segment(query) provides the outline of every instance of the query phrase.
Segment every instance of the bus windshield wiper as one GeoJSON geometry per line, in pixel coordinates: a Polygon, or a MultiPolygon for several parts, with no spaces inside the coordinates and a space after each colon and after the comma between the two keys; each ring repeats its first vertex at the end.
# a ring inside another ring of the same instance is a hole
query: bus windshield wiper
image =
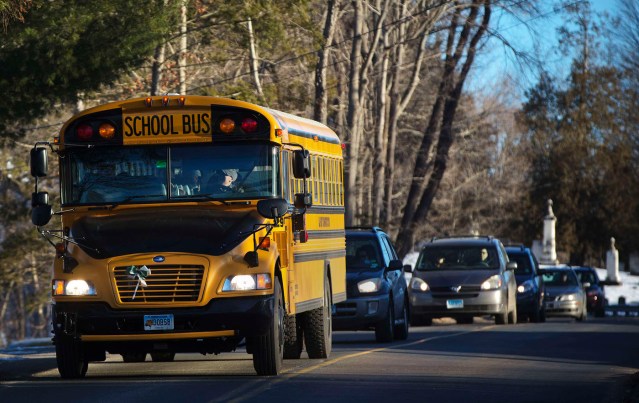
{"type": "Polygon", "coordinates": [[[185,197],[177,197],[180,199],[184,198],[185,199],[203,199],[211,201],[216,201],[221,203],[225,205],[230,205],[230,203],[225,200],[217,199],[219,198],[214,197],[212,193],[207,193],[209,194],[199,194],[189,195],[185,197]]]}
{"type": "MultiPolygon", "coordinates": [[[[160,197],[164,198],[167,196],[163,194],[157,194],[155,195],[131,195],[120,201],[110,204],[109,209],[112,209],[124,203],[126,203],[135,199],[148,198],[153,198],[160,197]]],[[[151,200],[154,201],[156,200],[151,200]]]]}

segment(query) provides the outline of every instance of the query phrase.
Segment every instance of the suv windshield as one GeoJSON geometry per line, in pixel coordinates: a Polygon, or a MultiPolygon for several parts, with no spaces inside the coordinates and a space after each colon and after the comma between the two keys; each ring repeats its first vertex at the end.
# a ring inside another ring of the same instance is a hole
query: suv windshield
{"type": "Polygon", "coordinates": [[[191,144],[170,146],[72,148],[66,150],[62,163],[62,204],[122,203],[131,202],[158,202],[181,199],[242,199],[280,196],[278,175],[279,159],[278,148],[266,144],[220,145],[191,144]]]}
{"type": "Polygon", "coordinates": [[[598,279],[593,272],[589,271],[583,271],[579,270],[581,271],[576,271],[576,273],[581,283],[589,283],[593,285],[598,283],[598,279]]]}
{"type": "Polygon", "coordinates": [[[347,236],[346,239],[346,264],[347,272],[355,272],[377,270],[383,266],[382,260],[380,255],[377,241],[375,237],[347,236]]]}
{"type": "Polygon", "coordinates": [[[519,253],[508,253],[509,261],[517,263],[517,267],[515,270],[515,275],[527,275],[532,273],[532,269],[529,256],[527,254],[519,253]]]}
{"type": "Polygon", "coordinates": [[[476,246],[471,246],[429,247],[422,250],[416,264],[416,270],[457,270],[461,269],[468,270],[495,268],[499,268],[499,260],[495,249],[488,246],[476,246]]]}
{"type": "Polygon", "coordinates": [[[575,275],[572,275],[572,273],[566,270],[556,271],[549,271],[547,269],[543,276],[544,284],[551,286],[578,286],[578,281],[575,275]]]}

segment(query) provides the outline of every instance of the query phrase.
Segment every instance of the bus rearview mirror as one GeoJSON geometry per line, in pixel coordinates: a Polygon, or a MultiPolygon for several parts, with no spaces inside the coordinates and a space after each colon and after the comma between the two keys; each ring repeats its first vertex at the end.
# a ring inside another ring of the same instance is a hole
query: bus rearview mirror
{"type": "Polygon", "coordinates": [[[42,147],[31,149],[30,154],[30,161],[31,175],[35,177],[43,177],[47,176],[48,172],[48,166],[47,149],[42,147]]]}
{"type": "Polygon", "coordinates": [[[312,197],[311,193],[298,193],[294,195],[294,204],[295,208],[299,209],[306,208],[310,208],[312,205],[312,197]]]}
{"type": "Polygon", "coordinates": [[[50,220],[52,216],[52,207],[49,205],[39,205],[34,207],[33,208],[31,214],[32,223],[36,226],[40,227],[46,225],[50,220]]]}
{"type": "Polygon", "coordinates": [[[293,154],[293,174],[295,178],[299,179],[303,179],[311,177],[310,155],[308,150],[296,150],[293,154]]]}
{"type": "Polygon", "coordinates": [[[266,199],[258,201],[257,206],[257,210],[259,214],[266,218],[273,219],[280,218],[285,215],[288,211],[289,205],[287,201],[281,198],[276,198],[272,199],[266,199]]]}
{"type": "Polygon", "coordinates": [[[41,192],[32,192],[31,205],[33,207],[45,205],[49,205],[49,196],[48,192],[43,191],[41,192]]]}

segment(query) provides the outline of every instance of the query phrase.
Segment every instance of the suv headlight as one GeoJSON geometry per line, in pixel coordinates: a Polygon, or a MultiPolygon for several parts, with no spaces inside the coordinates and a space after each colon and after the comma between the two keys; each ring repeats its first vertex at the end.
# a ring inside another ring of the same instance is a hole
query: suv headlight
{"type": "Polygon", "coordinates": [[[576,294],[567,294],[560,296],[559,301],[573,301],[578,299],[576,294]]]}
{"type": "Polygon", "coordinates": [[[410,283],[410,288],[415,291],[424,292],[429,291],[429,287],[427,283],[423,280],[422,279],[417,277],[412,277],[410,283]]]}
{"type": "Polygon", "coordinates": [[[493,275],[481,284],[481,289],[484,290],[491,290],[498,289],[501,287],[502,283],[502,279],[500,275],[493,275]]]}
{"type": "Polygon", "coordinates": [[[519,293],[526,293],[532,291],[533,287],[533,283],[532,280],[527,280],[525,281],[517,287],[518,294],[519,293]]]}
{"type": "Polygon", "coordinates": [[[381,287],[381,279],[379,278],[373,278],[369,279],[358,282],[357,286],[360,293],[368,293],[377,292],[381,287]]]}

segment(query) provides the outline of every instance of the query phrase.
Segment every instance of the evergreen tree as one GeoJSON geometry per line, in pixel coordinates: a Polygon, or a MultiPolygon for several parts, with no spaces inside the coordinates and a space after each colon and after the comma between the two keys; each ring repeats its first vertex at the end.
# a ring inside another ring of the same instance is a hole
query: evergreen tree
{"type": "Polygon", "coordinates": [[[80,2],[35,0],[25,18],[24,24],[13,24],[3,36],[0,48],[0,90],[4,100],[0,105],[0,131],[3,135],[20,133],[23,124],[50,113],[64,104],[75,104],[82,95],[114,82],[125,72],[141,64],[152,54],[157,43],[162,40],[173,27],[174,3],[157,0],[141,2],[130,2],[125,0],[80,2]]]}

